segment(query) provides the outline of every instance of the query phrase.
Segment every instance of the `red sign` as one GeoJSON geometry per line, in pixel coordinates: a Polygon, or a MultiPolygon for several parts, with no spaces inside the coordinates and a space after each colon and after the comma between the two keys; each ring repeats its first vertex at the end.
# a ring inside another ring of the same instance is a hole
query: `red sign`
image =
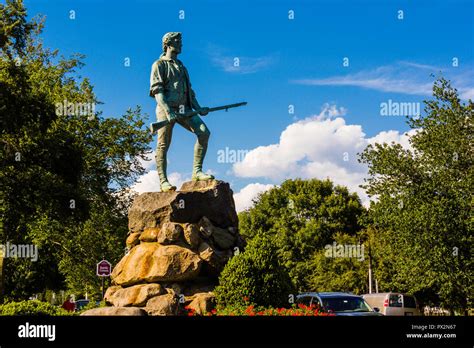
{"type": "Polygon", "coordinates": [[[104,259],[97,264],[97,268],[96,272],[97,276],[102,277],[106,277],[110,276],[112,267],[110,263],[104,259]]]}

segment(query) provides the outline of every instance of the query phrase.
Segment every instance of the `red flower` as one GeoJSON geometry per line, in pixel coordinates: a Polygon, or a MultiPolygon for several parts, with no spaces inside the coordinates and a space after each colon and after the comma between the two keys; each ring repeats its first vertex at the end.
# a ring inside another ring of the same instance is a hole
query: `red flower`
{"type": "Polygon", "coordinates": [[[303,310],[308,309],[308,306],[305,305],[300,303],[299,305],[298,303],[298,307],[301,309],[305,309],[303,310]]]}

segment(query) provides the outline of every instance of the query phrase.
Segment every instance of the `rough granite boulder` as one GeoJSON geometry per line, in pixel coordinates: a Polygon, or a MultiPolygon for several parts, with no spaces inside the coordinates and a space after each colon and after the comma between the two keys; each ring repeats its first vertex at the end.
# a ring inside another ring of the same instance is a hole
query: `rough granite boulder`
{"type": "Polygon", "coordinates": [[[199,293],[194,295],[191,302],[188,306],[188,309],[193,310],[196,314],[200,315],[204,315],[214,309],[216,305],[216,300],[214,294],[210,292],[206,293],[199,293]]]}
{"type": "Polygon", "coordinates": [[[126,245],[128,248],[132,248],[140,243],[140,237],[141,233],[137,232],[129,234],[126,240],[126,245]]]}
{"type": "Polygon", "coordinates": [[[179,305],[178,300],[176,296],[172,294],[166,294],[151,298],[147,303],[145,309],[148,315],[155,316],[162,316],[177,315],[179,311],[179,305]]]}
{"type": "Polygon", "coordinates": [[[130,307],[99,307],[101,308],[96,308],[88,310],[82,313],[81,316],[146,316],[147,312],[142,308],[130,307]]]}
{"type": "Polygon", "coordinates": [[[157,237],[157,242],[161,244],[172,244],[173,242],[177,242],[183,234],[183,227],[180,225],[176,223],[169,222],[165,222],[162,226],[160,230],[160,232],[157,237]]]}
{"type": "Polygon", "coordinates": [[[213,291],[217,285],[217,281],[215,282],[209,282],[209,280],[204,280],[206,281],[197,282],[191,285],[188,285],[184,290],[183,294],[188,297],[191,297],[199,293],[202,293],[213,292],[213,291]]]}
{"type": "Polygon", "coordinates": [[[123,288],[119,286],[113,286],[108,289],[106,293],[104,298],[107,303],[117,307],[141,307],[145,305],[150,298],[166,293],[166,291],[162,285],[153,283],[155,284],[145,284],[135,285],[127,288],[123,288]]]}
{"type": "MultiPolygon", "coordinates": [[[[160,228],[156,227],[152,227],[154,228],[148,228],[143,231],[143,233],[138,233],[139,235],[139,241],[144,242],[155,242],[157,241],[157,237],[160,232],[160,228]]],[[[132,233],[132,235],[134,234],[136,233],[132,233]]]]}
{"type": "Polygon", "coordinates": [[[199,232],[199,226],[196,224],[191,224],[187,223],[189,224],[184,224],[184,238],[186,242],[191,248],[191,249],[195,250],[198,248],[202,241],[199,232]]]}
{"type": "Polygon", "coordinates": [[[238,226],[238,219],[233,198],[233,193],[228,183],[216,180],[210,180],[208,181],[195,181],[185,182],[179,191],[163,192],[150,192],[139,195],[134,201],[129,211],[129,229],[131,233],[136,232],[140,232],[148,228],[159,227],[166,222],[191,223],[197,223],[204,215],[215,225],[224,228],[238,226]]]}
{"type": "Polygon", "coordinates": [[[164,282],[172,282],[189,280],[198,276],[202,261],[197,254],[188,249],[175,245],[168,245],[164,246],[158,243],[142,243],[135,247],[125,256],[121,260],[114,268],[112,274],[112,279],[115,285],[128,286],[141,283],[164,282]]]}
{"type": "Polygon", "coordinates": [[[228,249],[232,247],[235,243],[236,239],[233,234],[230,233],[228,229],[218,228],[220,227],[214,227],[213,233],[212,234],[212,238],[217,245],[222,249],[228,249]]]}

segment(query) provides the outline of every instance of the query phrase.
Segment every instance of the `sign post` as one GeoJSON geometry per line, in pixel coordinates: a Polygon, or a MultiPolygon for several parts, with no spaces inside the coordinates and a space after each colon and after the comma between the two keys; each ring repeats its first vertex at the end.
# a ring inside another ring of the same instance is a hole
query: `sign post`
{"type": "Polygon", "coordinates": [[[111,273],[112,265],[106,260],[104,259],[98,263],[97,262],[96,275],[102,278],[102,299],[104,299],[104,279],[105,277],[109,277],[111,273]]]}

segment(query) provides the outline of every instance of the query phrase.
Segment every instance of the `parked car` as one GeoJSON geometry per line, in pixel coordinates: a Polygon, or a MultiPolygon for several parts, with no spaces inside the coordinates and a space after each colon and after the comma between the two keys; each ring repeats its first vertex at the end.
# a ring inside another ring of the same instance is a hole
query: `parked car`
{"type": "MultiPolygon", "coordinates": [[[[75,302],[75,311],[79,311],[83,309],[85,307],[90,303],[90,300],[86,299],[80,299],[76,301],[75,302]]],[[[97,306],[101,305],[100,304],[100,301],[96,301],[95,304],[97,306]]]]}
{"type": "Polygon", "coordinates": [[[366,294],[362,295],[366,302],[375,309],[375,308],[379,309],[380,313],[387,316],[418,316],[422,315],[419,306],[415,297],[411,295],[401,293],[390,292],[386,293],[378,293],[366,294]]]}
{"type": "Polygon", "coordinates": [[[86,299],[80,299],[75,301],[75,311],[79,311],[89,304],[90,301],[86,299]]]}
{"type": "Polygon", "coordinates": [[[340,292],[310,292],[306,293],[303,293],[297,296],[296,301],[297,303],[301,303],[309,306],[314,305],[318,306],[323,312],[333,313],[337,316],[381,316],[381,314],[371,308],[362,297],[353,294],[340,292]]]}

